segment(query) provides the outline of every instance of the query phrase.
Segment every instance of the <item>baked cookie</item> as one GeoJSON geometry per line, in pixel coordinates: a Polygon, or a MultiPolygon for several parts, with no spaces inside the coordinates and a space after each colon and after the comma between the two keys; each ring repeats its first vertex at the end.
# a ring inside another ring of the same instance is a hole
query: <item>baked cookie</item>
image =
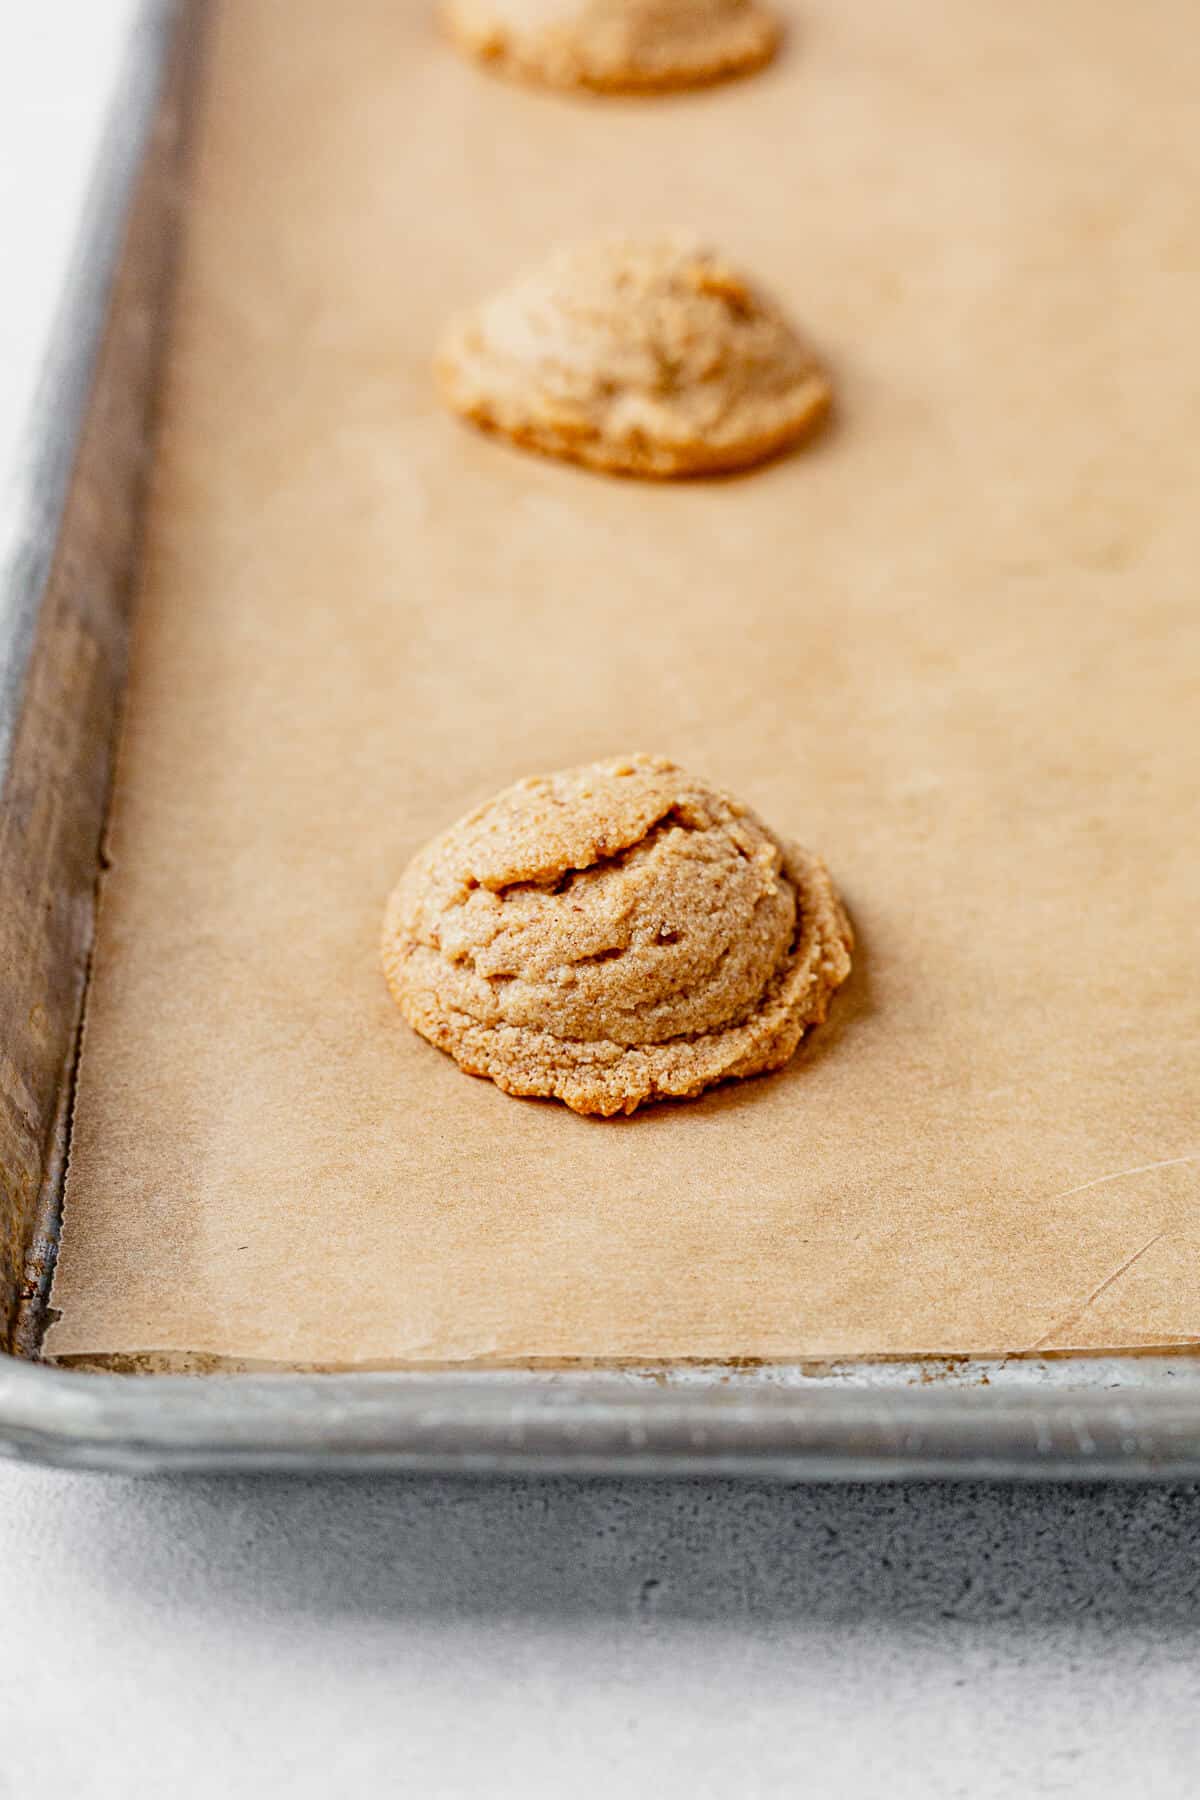
{"type": "Polygon", "coordinates": [[[812,351],[773,302],[719,256],[684,239],[668,237],[646,242],[612,240],[564,250],[450,325],[437,354],[434,371],[450,408],[482,428],[502,434],[520,445],[606,471],[653,477],[675,477],[731,470],[757,463],[807,434],[829,408],[830,386],[812,351]]]}
{"type": "Polygon", "coordinates": [[[515,1095],[555,1096],[577,1112],[612,1116],[659,1097],[692,1097],[716,1082],[778,1068],[790,1058],[807,1027],[823,1020],[830,995],[850,972],[851,930],[826,869],[816,856],[776,838],[747,806],[659,757],[636,755],[521,781],[463,819],[416,854],[388,902],[382,962],[389,988],[409,1024],[471,1072],[515,1095]]]}
{"type": "Polygon", "coordinates": [[[521,80],[558,88],[624,92],[651,92],[690,87],[749,72],[769,61],[781,34],[774,13],[758,0],[442,0],[441,15],[448,36],[467,54],[521,80]]]}

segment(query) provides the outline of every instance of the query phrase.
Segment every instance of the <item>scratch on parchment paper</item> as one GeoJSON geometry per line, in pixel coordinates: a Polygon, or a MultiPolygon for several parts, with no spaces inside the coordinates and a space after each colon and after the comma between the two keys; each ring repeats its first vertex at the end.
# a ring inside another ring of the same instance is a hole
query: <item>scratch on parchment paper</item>
{"type": "Polygon", "coordinates": [[[1193,1163],[1200,1161],[1200,1152],[1172,1158],[1124,1169],[1097,1177],[1049,1197],[1043,1204],[1049,1204],[1053,1202],[1126,1177],[1148,1172],[1167,1167],[1193,1163]]]}
{"type": "Polygon", "coordinates": [[[1075,1325],[1100,1296],[1106,1291],[1155,1245],[1167,1235],[1166,1230],[1160,1230],[1153,1235],[1098,1284],[1076,1310],[1053,1324],[1024,1354],[1030,1354],[1044,1347],[1061,1332],[1075,1325]]]}

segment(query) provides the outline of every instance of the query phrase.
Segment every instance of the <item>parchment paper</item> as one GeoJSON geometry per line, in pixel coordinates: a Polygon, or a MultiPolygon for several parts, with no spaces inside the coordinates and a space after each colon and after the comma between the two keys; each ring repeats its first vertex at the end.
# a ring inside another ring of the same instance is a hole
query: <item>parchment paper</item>
{"type": "Polygon", "coordinates": [[[331,1366],[456,1360],[770,1358],[1200,1342],[1197,713],[1200,430],[1200,153],[1194,14],[1184,0],[1120,6],[808,0],[777,66],[759,79],[675,100],[586,102],[523,91],[466,66],[437,38],[426,6],[387,0],[235,0],[220,13],[174,346],[77,1111],[51,1356],[177,1353],[331,1366]],[[619,1122],[587,1121],[468,1078],[404,1027],[380,979],[376,937],[389,885],[423,838],[520,774],[634,748],[660,749],[744,794],[777,826],[828,856],[861,937],[856,970],[827,1027],[786,1073],[619,1122]],[[663,487],[599,478],[491,443],[442,415],[427,374],[441,320],[564,236],[694,225],[782,295],[827,352],[842,396],[837,426],[812,448],[743,479],[663,487]]]}

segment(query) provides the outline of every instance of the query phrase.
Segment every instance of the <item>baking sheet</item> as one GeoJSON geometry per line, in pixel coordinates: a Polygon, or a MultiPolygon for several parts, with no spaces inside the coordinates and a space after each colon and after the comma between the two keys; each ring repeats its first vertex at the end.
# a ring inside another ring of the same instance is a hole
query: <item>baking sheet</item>
{"type": "Polygon", "coordinates": [[[326,1366],[594,1359],[782,1358],[1179,1345],[1200,1340],[1195,956],[1200,386],[1200,147],[1185,6],[938,9],[930,0],[803,9],[778,66],[755,81],[669,101],[588,103],[519,91],[456,61],[415,3],[239,0],[220,9],[167,391],[134,666],[80,1077],[50,1356],[181,1355],[326,1366]],[[471,1081],[403,1026],[377,972],[379,913],[404,859],[432,831],[519,774],[630,748],[661,749],[747,795],[772,823],[824,852],[844,888],[861,939],[855,974],[810,1048],[784,1074],[620,1121],[596,1122],[471,1081]],[[810,449],[744,479],[650,488],[552,465],[475,436],[440,413],[427,372],[441,319],[565,235],[694,225],[784,295],[830,357],[842,401],[835,428],[810,449]]]}

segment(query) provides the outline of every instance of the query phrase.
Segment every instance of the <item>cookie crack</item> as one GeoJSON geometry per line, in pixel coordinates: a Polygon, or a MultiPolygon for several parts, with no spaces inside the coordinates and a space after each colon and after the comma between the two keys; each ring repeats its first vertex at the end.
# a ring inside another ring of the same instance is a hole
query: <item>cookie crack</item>
{"type": "Polygon", "coordinates": [[[469,891],[482,886],[502,901],[525,892],[559,895],[568,892],[576,876],[605,869],[619,869],[626,866],[631,858],[678,828],[693,835],[712,828],[693,823],[677,804],[672,804],[649,825],[638,839],[612,850],[602,836],[596,840],[592,857],[588,861],[571,864],[549,872],[544,876],[492,883],[482,882],[476,877],[465,878],[463,886],[469,891]]]}

